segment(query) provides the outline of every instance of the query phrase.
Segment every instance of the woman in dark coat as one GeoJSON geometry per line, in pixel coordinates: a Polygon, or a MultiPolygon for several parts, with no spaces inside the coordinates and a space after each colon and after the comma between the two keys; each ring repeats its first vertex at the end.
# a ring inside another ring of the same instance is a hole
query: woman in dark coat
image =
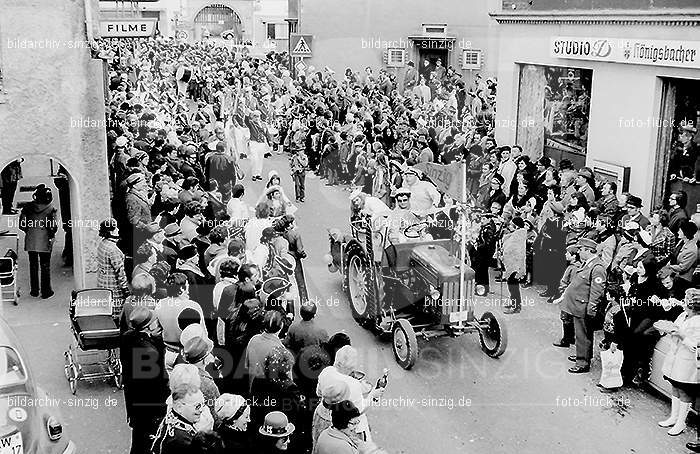
{"type": "Polygon", "coordinates": [[[56,215],[57,209],[52,205],[53,197],[51,189],[40,183],[33,195],[33,201],[27,204],[21,211],[19,222],[19,229],[25,233],[25,249],[28,253],[29,257],[30,285],[30,295],[36,298],[41,290],[41,298],[50,298],[54,293],[51,286],[50,265],[51,254],[55,236],[58,228],[58,223],[56,215]]]}
{"type": "Polygon", "coordinates": [[[120,338],[120,357],[123,369],[122,373],[127,420],[132,430],[131,454],[143,454],[150,453],[151,442],[150,437],[156,433],[159,424],[166,412],[166,400],[169,394],[168,380],[165,370],[165,347],[161,335],[162,329],[153,311],[144,306],[137,306],[129,315],[129,328],[120,338]]]}
{"type": "Polygon", "coordinates": [[[554,297],[558,292],[559,281],[563,274],[567,266],[564,252],[566,248],[566,235],[562,227],[563,221],[563,216],[552,210],[549,217],[545,220],[535,244],[535,251],[533,259],[533,277],[536,282],[540,282],[547,285],[546,290],[538,295],[542,297],[554,297]]]}
{"type": "Polygon", "coordinates": [[[623,343],[624,359],[621,372],[625,381],[633,381],[636,385],[646,381],[651,356],[655,344],[659,337],[658,332],[652,326],[655,321],[665,318],[663,308],[651,298],[661,290],[657,275],[658,269],[657,263],[653,256],[638,262],[635,272],[629,277],[629,290],[622,303],[623,308],[626,312],[629,328],[623,336],[623,343]]]}
{"type": "Polygon", "coordinates": [[[306,401],[300,389],[292,379],[292,372],[295,360],[292,354],[285,347],[278,347],[265,359],[265,378],[254,378],[251,392],[253,400],[259,404],[251,410],[251,422],[255,428],[262,425],[267,414],[274,411],[280,411],[286,414],[290,422],[294,424],[297,429],[296,435],[291,441],[288,452],[299,453],[305,452],[306,448],[310,446],[310,420],[306,401]]]}
{"type": "Polygon", "coordinates": [[[178,253],[178,257],[176,271],[184,274],[187,278],[190,289],[189,291],[190,299],[198,303],[201,307],[205,320],[208,336],[213,342],[217,343],[216,331],[217,320],[213,303],[213,278],[199,267],[200,259],[197,249],[195,245],[190,244],[182,248],[178,253]]]}

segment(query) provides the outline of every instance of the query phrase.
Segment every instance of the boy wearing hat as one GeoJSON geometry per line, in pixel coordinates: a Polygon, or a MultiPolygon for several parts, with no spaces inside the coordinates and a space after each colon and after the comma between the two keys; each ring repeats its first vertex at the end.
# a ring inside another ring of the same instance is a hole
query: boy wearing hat
{"type": "Polygon", "coordinates": [[[576,178],[575,184],[577,188],[577,191],[583,194],[590,205],[592,205],[595,201],[595,192],[591,186],[590,182],[594,182],[594,175],[591,169],[587,167],[582,167],[579,171],[576,178]]]}
{"type": "Polygon", "coordinates": [[[630,194],[627,197],[626,209],[627,213],[622,218],[621,222],[623,227],[629,222],[635,222],[639,225],[642,230],[646,230],[650,223],[650,221],[641,213],[642,203],[642,199],[634,195],[630,194]]]}
{"type": "Polygon", "coordinates": [[[577,363],[567,371],[576,374],[589,372],[593,351],[593,337],[599,313],[604,310],[603,301],[607,276],[604,265],[596,253],[597,245],[595,241],[587,238],[581,238],[578,243],[579,256],[582,263],[573,274],[570,282],[567,286],[562,297],[562,310],[573,316],[575,335],[576,355],[569,356],[568,360],[577,363]]]}
{"type": "MultiPolygon", "coordinates": [[[[568,265],[560,281],[559,288],[559,297],[551,296],[548,300],[549,303],[559,304],[562,300],[562,296],[567,286],[569,285],[576,270],[580,265],[578,254],[578,247],[576,242],[567,246],[565,254],[568,265]]],[[[575,330],[572,315],[560,309],[560,317],[562,324],[563,336],[559,341],[552,343],[556,347],[569,348],[569,346],[575,344],[575,330]]]]}

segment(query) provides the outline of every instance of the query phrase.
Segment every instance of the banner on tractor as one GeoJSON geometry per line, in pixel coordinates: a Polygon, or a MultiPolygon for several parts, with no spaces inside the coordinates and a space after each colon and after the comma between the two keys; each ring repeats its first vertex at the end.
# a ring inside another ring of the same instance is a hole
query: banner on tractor
{"type": "Polygon", "coordinates": [[[456,162],[446,165],[428,162],[419,163],[414,166],[426,175],[430,179],[440,192],[446,193],[456,201],[462,201],[462,187],[464,180],[462,173],[462,163],[456,162]]]}

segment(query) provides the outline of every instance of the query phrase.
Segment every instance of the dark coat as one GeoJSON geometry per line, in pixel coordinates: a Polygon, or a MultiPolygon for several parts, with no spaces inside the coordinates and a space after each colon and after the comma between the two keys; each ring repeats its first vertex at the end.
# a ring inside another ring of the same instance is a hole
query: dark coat
{"type": "Polygon", "coordinates": [[[669,224],[669,228],[674,234],[678,234],[681,222],[686,219],[688,219],[687,211],[683,208],[677,207],[668,214],[670,219],[669,224]]]}
{"type": "Polygon", "coordinates": [[[243,432],[232,429],[225,425],[220,425],[215,428],[216,433],[221,437],[225,448],[225,452],[239,454],[249,454],[253,452],[252,449],[251,440],[248,432],[243,432]]]}
{"type": "Polygon", "coordinates": [[[502,208],[506,203],[507,199],[507,198],[504,192],[500,189],[493,193],[494,194],[489,193],[487,201],[488,205],[484,208],[488,210],[491,206],[493,202],[499,202],[502,208]]]}
{"type": "Polygon", "coordinates": [[[213,280],[207,276],[201,276],[187,269],[176,269],[176,272],[180,272],[186,275],[190,286],[190,299],[197,302],[201,307],[205,318],[212,318],[214,313],[213,298],[213,280]]]}
{"type": "Polygon", "coordinates": [[[259,427],[263,424],[265,416],[270,412],[275,411],[280,411],[286,414],[289,421],[295,425],[297,429],[295,438],[299,440],[303,438],[302,432],[306,432],[305,428],[309,425],[307,420],[308,416],[308,410],[306,400],[296,384],[290,380],[282,383],[278,383],[262,378],[255,378],[252,383],[251,394],[254,403],[251,407],[251,424],[255,427],[259,427]]]}
{"type": "Polygon", "coordinates": [[[294,354],[298,354],[305,347],[313,345],[321,345],[328,341],[329,337],[327,331],[321,328],[313,319],[309,321],[301,320],[295,323],[290,327],[286,337],[283,342],[294,354]]]}
{"type": "Polygon", "coordinates": [[[51,252],[54,238],[58,228],[58,222],[56,216],[57,209],[51,204],[42,204],[35,202],[31,202],[24,207],[21,212],[19,222],[19,229],[25,232],[25,251],[32,252],[51,252]]]}
{"type": "Polygon", "coordinates": [[[164,362],[165,348],[162,338],[153,337],[142,331],[127,330],[120,338],[120,356],[123,372],[122,372],[127,419],[131,422],[153,420],[157,423],[166,413],[166,407],[165,402],[169,394],[168,381],[164,362]]]}
{"type": "Polygon", "coordinates": [[[158,429],[152,452],[155,454],[192,454],[191,444],[193,439],[197,432],[195,428],[187,421],[175,412],[168,413],[158,429]]]}
{"type": "Polygon", "coordinates": [[[236,177],[235,162],[233,158],[222,153],[215,153],[208,157],[206,164],[206,179],[209,180],[214,179],[221,185],[232,180],[235,181],[236,177]]]}

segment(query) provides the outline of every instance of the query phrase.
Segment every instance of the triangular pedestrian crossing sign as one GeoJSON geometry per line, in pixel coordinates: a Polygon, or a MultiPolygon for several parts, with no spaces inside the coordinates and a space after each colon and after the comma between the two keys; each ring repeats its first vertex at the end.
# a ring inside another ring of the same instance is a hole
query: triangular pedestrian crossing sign
{"type": "Polygon", "coordinates": [[[299,39],[292,52],[296,54],[311,54],[312,52],[310,48],[306,42],[303,36],[300,36],[299,39]]]}

